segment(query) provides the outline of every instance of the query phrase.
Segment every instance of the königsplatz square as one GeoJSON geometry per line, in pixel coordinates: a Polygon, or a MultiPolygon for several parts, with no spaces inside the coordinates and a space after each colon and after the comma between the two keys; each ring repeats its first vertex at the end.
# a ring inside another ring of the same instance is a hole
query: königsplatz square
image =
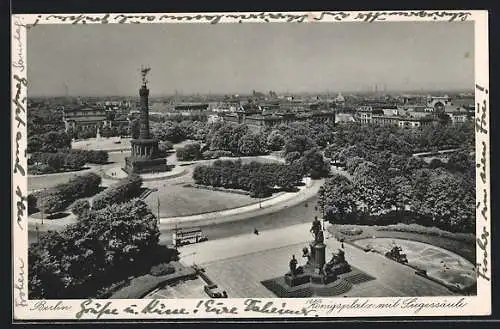
{"type": "Polygon", "coordinates": [[[491,216],[489,120],[488,12],[479,10],[418,10],[414,11],[325,11],[321,12],[189,13],[16,14],[12,16],[12,197],[13,317],[14,321],[129,320],[161,319],[329,318],[452,317],[491,314],[491,216]]]}

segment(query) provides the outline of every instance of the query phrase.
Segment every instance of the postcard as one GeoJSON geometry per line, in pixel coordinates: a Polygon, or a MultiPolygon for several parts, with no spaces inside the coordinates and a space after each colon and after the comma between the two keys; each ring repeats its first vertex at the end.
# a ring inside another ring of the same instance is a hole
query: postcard
{"type": "Polygon", "coordinates": [[[265,318],[326,318],[464,316],[491,314],[491,279],[488,12],[477,10],[413,11],[368,11],[193,13],[18,14],[12,16],[12,227],[13,319],[17,321],[226,319],[265,318]]]}

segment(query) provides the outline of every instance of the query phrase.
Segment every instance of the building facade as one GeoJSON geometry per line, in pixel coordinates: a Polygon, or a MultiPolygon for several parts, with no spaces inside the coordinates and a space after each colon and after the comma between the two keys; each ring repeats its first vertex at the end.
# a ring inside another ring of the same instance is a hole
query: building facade
{"type": "Polygon", "coordinates": [[[65,126],[67,132],[70,128],[76,131],[90,129],[96,129],[103,126],[107,124],[108,120],[108,117],[105,109],[103,108],[81,107],[83,108],[67,109],[63,109],[63,119],[65,126]]]}

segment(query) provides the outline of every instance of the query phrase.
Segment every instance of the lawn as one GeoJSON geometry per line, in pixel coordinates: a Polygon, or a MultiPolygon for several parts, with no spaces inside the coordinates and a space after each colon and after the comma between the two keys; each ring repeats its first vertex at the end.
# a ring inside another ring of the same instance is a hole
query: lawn
{"type": "Polygon", "coordinates": [[[339,238],[342,237],[347,241],[352,241],[360,239],[376,237],[377,238],[396,238],[410,240],[430,244],[453,252],[463,257],[474,264],[476,263],[476,254],[475,243],[473,239],[466,238],[466,235],[460,233],[456,234],[422,226],[416,225],[409,225],[400,224],[392,227],[393,231],[389,225],[385,227],[381,226],[345,225],[334,225],[329,228],[330,232],[339,238]],[[340,230],[344,231],[358,228],[362,230],[361,234],[351,235],[341,233],[340,230]],[[432,232],[432,234],[416,233],[419,229],[422,232],[432,232]],[[436,234],[441,232],[441,235],[436,234]],[[407,231],[404,231],[406,227],[407,231]]]}
{"type": "Polygon", "coordinates": [[[158,205],[158,198],[160,202],[160,217],[171,217],[184,216],[219,211],[244,206],[258,202],[258,200],[245,195],[225,192],[213,191],[188,187],[183,187],[184,183],[177,185],[172,185],[168,184],[157,186],[158,190],[151,193],[144,201],[150,206],[156,216],[158,205]]]}
{"type": "MultiPolygon", "coordinates": [[[[170,217],[185,216],[225,210],[244,206],[257,203],[260,201],[247,195],[233,193],[200,189],[192,187],[184,187],[183,185],[195,183],[190,174],[175,181],[158,181],[150,186],[158,190],[151,193],[144,201],[150,206],[156,216],[158,209],[158,198],[160,202],[160,217],[170,217]]],[[[241,159],[244,164],[253,161],[257,161],[263,163],[273,163],[277,160],[261,157],[242,157],[241,159]]],[[[215,160],[203,161],[197,164],[206,164],[214,162],[215,160]]],[[[223,158],[235,161],[239,158],[223,158]]]]}

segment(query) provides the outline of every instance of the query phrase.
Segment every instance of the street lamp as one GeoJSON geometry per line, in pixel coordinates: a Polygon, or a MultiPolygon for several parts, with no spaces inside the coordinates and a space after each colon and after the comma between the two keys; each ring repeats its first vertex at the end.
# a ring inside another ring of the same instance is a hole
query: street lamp
{"type": "Polygon", "coordinates": [[[323,206],[321,207],[322,211],[322,215],[323,225],[323,229],[326,230],[325,223],[325,217],[324,208],[323,206]]]}
{"type": "Polygon", "coordinates": [[[41,201],[41,224],[43,227],[44,223],[44,200],[46,188],[45,189],[44,187],[42,196],[41,201]]]}
{"type": "Polygon", "coordinates": [[[40,238],[39,233],[39,227],[37,222],[35,226],[35,227],[37,239],[37,243],[39,243],[40,238]]]}

